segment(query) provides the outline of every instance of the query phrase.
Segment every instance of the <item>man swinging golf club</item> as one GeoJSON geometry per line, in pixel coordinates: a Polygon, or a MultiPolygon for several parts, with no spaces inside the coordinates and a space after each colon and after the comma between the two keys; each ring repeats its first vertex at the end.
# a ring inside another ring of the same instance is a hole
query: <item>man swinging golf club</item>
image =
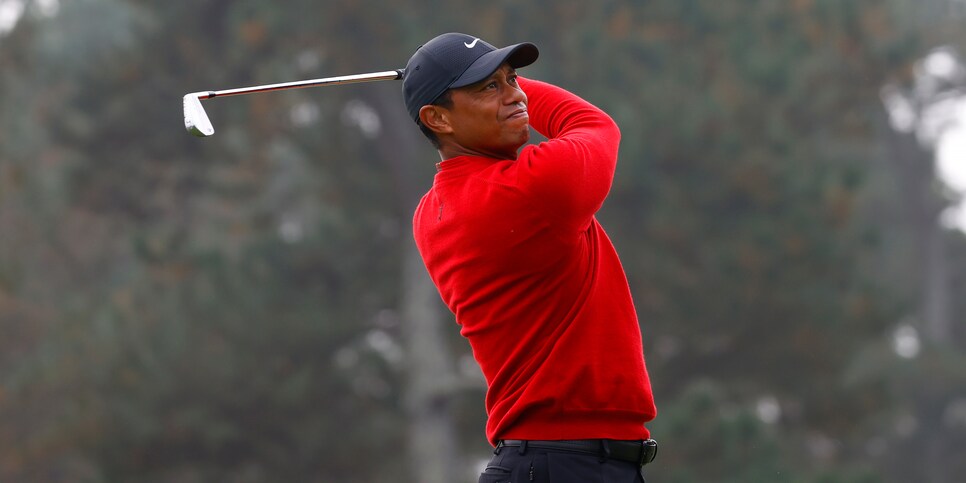
{"type": "Polygon", "coordinates": [[[406,65],[402,91],[408,113],[437,149],[441,158],[432,188],[422,199],[414,215],[414,237],[429,274],[469,342],[486,379],[487,438],[496,451],[479,482],[628,483],[643,481],[642,467],[656,456],[656,446],[644,424],[657,415],[643,356],[641,333],[626,277],[616,251],[595,216],[609,191],[615,171],[620,133],[610,116],[574,94],[549,84],[520,77],[515,71],[536,61],[539,49],[529,42],[498,49],[475,36],[447,32],[420,46],[406,65]],[[548,140],[536,145],[526,145],[531,126],[548,140]]]}

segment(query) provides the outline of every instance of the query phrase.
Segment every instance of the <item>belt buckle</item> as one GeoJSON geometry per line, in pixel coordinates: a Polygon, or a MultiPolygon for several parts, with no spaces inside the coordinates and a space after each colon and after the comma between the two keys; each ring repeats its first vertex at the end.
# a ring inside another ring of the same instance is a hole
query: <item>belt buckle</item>
{"type": "Polygon", "coordinates": [[[656,458],[657,450],[657,442],[653,439],[642,440],[640,454],[638,460],[638,466],[641,467],[651,462],[656,458]]]}

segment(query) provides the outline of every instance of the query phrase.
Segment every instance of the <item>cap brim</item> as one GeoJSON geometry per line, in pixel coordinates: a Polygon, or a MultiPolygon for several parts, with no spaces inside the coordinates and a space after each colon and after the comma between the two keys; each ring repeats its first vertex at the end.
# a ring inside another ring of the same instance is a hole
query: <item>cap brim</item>
{"type": "Polygon", "coordinates": [[[486,79],[506,61],[512,68],[520,68],[532,64],[538,58],[539,52],[536,46],[531,43],[520,43],[491,51],[483,55],[470,65],[463,74],[448,87],[453,88],[464,87],[486,79]]]}

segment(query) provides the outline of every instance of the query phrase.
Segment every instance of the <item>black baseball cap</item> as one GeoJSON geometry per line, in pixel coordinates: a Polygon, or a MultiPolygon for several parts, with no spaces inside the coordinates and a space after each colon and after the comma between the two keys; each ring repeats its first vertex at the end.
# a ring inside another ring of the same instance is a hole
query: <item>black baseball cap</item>
{"type": "Polygon", "coordinates": [[[434,38],[418,48],[406,65],[402,90],[405,103],[411,118],[418,122],[419,110],[425,105],[431,104],[448,89],[462,87],[481,81],[497,70],[504,62],[508,62],[511,67],[518,68],[532,64],[540,53],[533,43],[520,43],[498,49],[492,45],[476,37],[461,33],[445,33],[434,38]]]}

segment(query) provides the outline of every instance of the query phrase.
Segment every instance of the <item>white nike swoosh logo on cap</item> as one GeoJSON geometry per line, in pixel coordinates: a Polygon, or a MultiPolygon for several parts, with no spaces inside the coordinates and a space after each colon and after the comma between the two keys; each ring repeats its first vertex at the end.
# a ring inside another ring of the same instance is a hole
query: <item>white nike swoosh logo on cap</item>
{"type": "Polygon", "coordinates": [[[464,45],[468,48],[474,48],[477,43],[479,40],[479,38],[475,38],[471,43],[468,43],[464,42],[464,45]]]}

